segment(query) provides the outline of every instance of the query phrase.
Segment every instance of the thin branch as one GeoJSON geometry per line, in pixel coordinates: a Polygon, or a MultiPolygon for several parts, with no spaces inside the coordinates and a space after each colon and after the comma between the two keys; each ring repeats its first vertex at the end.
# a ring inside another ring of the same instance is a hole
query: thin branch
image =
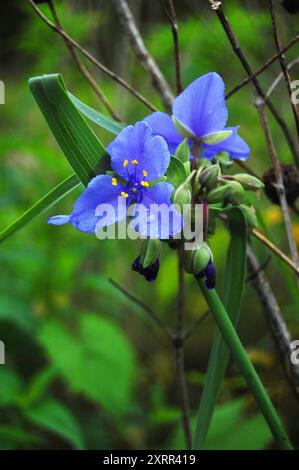
{"type": "Polygon", "coordinates": [[[154,59],[147,49],[142,38],[132,13],[126,0],[113,0],[114,5],[120,21],[125,33],[128,37],[132,47],[139,61],[151,79],[153,85],[159,94],[165,107],[169,112],[171,110],[174,97],[164,76],[154,59]]]}
{"type": "Polygon", "coordinates": [[[143,309],[165,333],[172,343],[175,341],[175,337],[171,331],[159,316],[149,307],[142,301],[140,300],[131,293],[126,289],[119,284],[114,280],[110,278],[109,281],[112,285],[122,293],[129,299],[134,303],[143,309]]]}
{"type": "Polygon", "coordinates": [[[179,42],[178,27],[176,13],[174,5],[173,0],[167,0],[168,6],[168,10],[163,0],[160,0],[160,2],[171,27],[173,37],[174,49],[175,66],[176,80],[176,84],[177,94],[181,93],[183,89],[181,74],[181,66],[180,51],[179,42]]]}
{"type": "Polygon", "coordinates": [[[297,249],[292,228],[291,220],[288,207],[283,179],[280,162],[277,155],[268,122],[264,107],[264,103],[257,98],[257,107],[260,117],[262,127],[264,131],[266,140],[268,147],[269,152],[272,162],[275,174],[276,180],[276,188],[282,212],[284,220],[290,251],[291,257],[294,264],[298,267],[297,249]]]}
{"type": "Polygon", "coordinates": [[[80,44],[70,37],[66,31],[60,29],[45,16],[42,12],[36,5],[33,0],[28,0],[28,1],[36,13],[49,28],[50,28],[69,42],[72,46],[86,57],[92,63],[108,76],[130,92],[134,96],[152,111],[157,111],[158,109],[151,103],[132,86],[100,62],[90,53],[84,48],[80,44]]]}
{"type": "Polygon", "coordinates": [[[185,343],[195,332],[198,327],[208,318],[210,314],[210,310],[208,310],[205,312],[199,317],[195,320],[193,324],[185,333],[182,338],[182,341],[185,343]]]}
{"type": "Polygon", "coordinates": [[[278,52],[277,52],[262,65],[258,70],[253,73],[252,73],[239,84],[237,85],[229,91],[226,95],[226,99],[230,98],[233,95],[240,90],[249,83],[255,79],[260,75],[278,59],[288,51],[291,47],[299,42],[299,34],[298,34],[284,47],[278,52]]]}
{"type": "MultiPolygon", "coordinates": [[[[270,97],[276,88],[284,77],[284,75],[282,71],[276,78],[271,85],[268,90],[266,94],[266,100],[270,97]]],[[[287,65],[288,70],[291,70],[295,65],[299,64],[299,58],[297,58],[295,59],[287,65]]]]}
{"type": "MultiPolygon", "coordinates": [[[[229,22],[224,13],[221,5],[218,5],[215,10],[218,17],[236,55],[240,61],[248,76],[252,75],[252,70],[232,29],[229,22]]],[[[270,100],[269,99],[266,103],[269,109],[284,133],[287,141],[293,154],[296,164],[299,168],[299,155],[291,134],[286,123],[282,118],[279,113],[270,100]]],[[[260,98],[265,102],[265,94],[263,91],[257,78],[253,78],[252,81],[256,91],[260,98]]]]}
{"type": "MultiPolygon", "coordinates": [[[[118,114],[113,108],[109,102],[103,91],[99,86],[94,78],[90,72],[80,59],[80,58],[72,44],[64,37],[63,38],[66,45],[75,64],[81,73],[86,79],[89,83],[112,117],[118,121],[122,121],[118,114]]],[[[63,30],[62,25],[57,13],[56,9],[52,0],[49,0],[48,4],[54,20],[56,25],[58,29],[63,30]]]]}
{"type": "MultiPolygon", "coordinates": [[[[299,116],[297,107],[292,97],[292,90],[291,79],[288,67],[287,66],[286,57],[283,53],[279,59],[280,66],[285,79],[286,85],[290,100],[292,110],[296,126],[297,134],[299,140],[299,116]]],[[[272,23],[272,27],[275,41],[276,45],[277,51],[280,52],[282,48],[281,43],[276,17],[275,11],[273,3],[273,0],[269,0],[269,5],[272,23]]]]}
{"type": "Polygon", "coordinates": [[[184,323],[185,299],[184,261],[184,253],[183,246],[178,246],[178,269],[179,279],[178,302],[177,322],[176,331],[176,340],[174,343],[176,353],[177,371],[179,382],[181,397],[182,421],[187,449],[192,449],[192,437],[190,419],[190,411],[188,391],[185,372],[184,355],[184,348],[182,338],[182,332],[184,323]]]}
{"type": "Polygon", "coordinates": [[[265,245],[274,253],[278,256],[295,272],[298,277],[299,275],[299,267],[283,252],[262,233],[258,230],[255,227],[251,232],[253,236],[254,236],[265,245]]]}
{"type": "Polygon", "coordinates": [[[260,267],[257,259],[252,249],[249,246],[247,256],[248,254],[249,269],[256,274],[252,279],[252,283],[260,299],[268,326],[271,333],[280,353],[283,367],[286,377],[294,392],[298,401],[299,399],[299,365],[293,364],[290,359],[291,358],[292,350],[290,345],[292,340],[290,333],[282,315],[281,311],[270,285],[266,277],[260,267]]]}

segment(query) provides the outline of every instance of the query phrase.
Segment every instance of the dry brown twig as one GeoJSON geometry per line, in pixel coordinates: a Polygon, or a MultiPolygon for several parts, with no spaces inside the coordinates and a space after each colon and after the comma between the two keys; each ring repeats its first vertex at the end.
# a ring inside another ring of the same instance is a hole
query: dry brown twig
{"type": "Polygon", "coordinates": [[[165,78],[157,64],[147,49],[138,28],[132,13],[126,0],[112,0],[124,31],[127,36],[136,55],[139,61],[151,79],[153,85],[159,94],[164,105],[167,110],[171,111],[173,101],[174,97],[165,78]]]}
{"type": "Polygon", "coordinates": [[[86,57],[94,65],[116,82],[127,90],[140,101],[152,111],[157,111],[158,109],[132,86],[123,79],[113,72],[100,62],[89,52],[71,37],[69,35],[66,31],[60,29],[46,17],[40,9],[36,5],[33,0],[28,0],[28,1],[35,12],[48,27],[68,41],[72,46],[86,57]]]}

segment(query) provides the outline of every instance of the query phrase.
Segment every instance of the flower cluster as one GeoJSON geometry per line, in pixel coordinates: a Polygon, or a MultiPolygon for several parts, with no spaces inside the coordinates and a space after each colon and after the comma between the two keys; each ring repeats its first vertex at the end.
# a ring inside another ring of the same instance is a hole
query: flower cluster
{"type": "MultiPolygon", "coordinates": [[[[247,144],[238,134],[238,127],[227,127],[228,112],[225,100],[224,83],[220,76],[215,73],[209,73],[192,82],[173,102],[173,117],[161,112],[154,112],[142,121],[124,128],[106,149],[111,159],[111,171],[93,178],[84,192],[77,200],[71,214],[51,217],[49,223],[55,225],[70,223],[80,232],[95,233],[99,228],[108,226],[122,220],[133,204],[142,204],[148,211],[152,205],[166,204],[169,208],[178,195],[183,195],[186,201],[192,204],[203,200],[201,194],[210,203],[223,199],[223,188],[228,182],[232,193],[232,181],[220,181],[220,169],[218,156],[227,161],[231,158],[245,160],[250,152],[247,144]],[[168,169],[172,159],[178,148],[185,140],[191,164],[185,165],[186,180],[178,187],[167,181],[168,169]],[[109,204],[114,208],[113,215],[103,217],[97,209],[102,204],[109,204]],[[126,211],[119,210],[119,197],[124,201],[126,211]],[[197,172],[192,181],[191,168],[197,172]],[[216,198],[220,190],[221,196],[216,198]]],[[[150,281],[154,280],[158,274],[160,250],[156,251],[157,242],[154,242],[154,254],[150,262],[139,254],[132,267],[150,281]]],[[[163,239],[175,236],[182,228],[182,216],[178,212],[170,224],[159,226],[154,238],[163,239]]],[[[210,251],[196,276],[205,277],[208,289],[215,287],[215,271],[210,251]]],[[[152,238],[151,224],[153,220],[149,217],[136,228],[143,237],[152,238]]],[[[151,239],[147,244],[147,253],[151,253],[151,239]]]]}

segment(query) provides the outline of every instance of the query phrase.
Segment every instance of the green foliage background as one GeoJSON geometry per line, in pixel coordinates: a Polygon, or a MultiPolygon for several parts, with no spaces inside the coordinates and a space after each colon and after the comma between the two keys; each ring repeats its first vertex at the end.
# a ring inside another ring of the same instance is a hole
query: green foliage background
{"type": "MultiPolygon", "coordinates": [[[[109,276],[118,281],[155,310],[170,326],[175,324],[177,283],[175,254],[164,248],[159,278],[151,285],[129,268],[138,252],[136,244],[130,241],[98,241],[95,237],[77,232],[70,226],[55,228],[46,224],[47,215],[69,213],[78,194],[78,189],[52,209],[0,246],[0,337],[6,345],[6,364],[0,368],[0,449],[45,449],[183,448],[174,352],[169,342],[139,307],[135,305],[109,283],[109,276]]],[[[62,74],[70,91],[87,104],[104,111],[96,96],[74,66],[63,42],[42,24],[25,2],[11,2],[7,15],[15,14],[8,31],[4,13],[0,55],[1,77],[6,86],[6,105],[1,105],[0,138],[1,173],[0,184],[1,228],[6,227],[52,187],[70,174],[70,168],[53,138],[29,90],[27,82],[31,76],[57,72],[62,74]]],[[[110,2],[99,1],[91,2],[69,0],[58,3],[58,11],[66,30],[157,105],[162,106],[151,87],[147,76],[136,61],[118,24],[110,2]]],[[[235,57],[215,16],[199,2],[178,1],[177,5],[181,45],[183,78],[185,86],[200,75],[213,70],[221,74],[229,89],[246,76],[235,57]]],[[[272,447],[271,437],[234,364],[230,365],[206,445],[210,449],[257,449],[272,447]]],[[[248,283],[239,332],[263,380],[286,423],[294,442],[299,444],[298,406],[284,377],[278,356],[266,326],[261,308],[252,287],[248,283]]],[[[254,69],[274,52],[270,18],[260,3],[230,1],[226,11],[254,69]]],[[[136,1],[134,5],[146,43],[170,82],[174,87],[174,70],[170,28],[159,8],[159,2],[136,1]]],[[[247,87],[229,100],[230,122],[242,125],[240,132],[252,149],[249,165],[260,176],[270,162],[254,103],[251,87],[247,87]]],[[[194,334],[186,345],[186,368],[192,411],[194,416],[202,389],[214,328],[210,317],[194,334]]],[[[293,335],[298,338],[298,299],[294,293],[292,276],[272,258],[266,269],[293,335]]],[[[93,68],[94,75],[115,107],[126,122],[134,122],[148,114],[148,110],[117,85],[93,68]]],[[[186,324],[190,326],[206,307],[192,279],[187,277],[187,301],[186,324]]],[[[225,230],[220,224],[211,242],[216,262],[220,290],[228,238],[225,230]]],[[[274,98],[286,120],[293,125],[287,93],[281,84],[274,98]]],[[[285,42],[296,34],[296,19],[280,10],[281,26],[285,42]]],[[[291,162],[291,156],[285,142],[275,124],[271,122],[279,155],[282,161],[291,162]]],[[[270,235],[287,252],[282,223],[269,226],[270,235]]],[[[267,89],[280,71],[276,63],[260,79],[267,89]]],[[[271,205],[262,194],[255,202],[266,221],[271,205]]],[[[96,131],[104,144],[110,141],[111,135],[97,127],[96,131]]],[[[256,248],[262,261],[267,259],[268,252],[257,243],[256,248]]],[[[296,48],[288,54],[289,61],[296,56],[296,48]]],[[[295,80],[298,67],[292,72],[295,80]]]]}

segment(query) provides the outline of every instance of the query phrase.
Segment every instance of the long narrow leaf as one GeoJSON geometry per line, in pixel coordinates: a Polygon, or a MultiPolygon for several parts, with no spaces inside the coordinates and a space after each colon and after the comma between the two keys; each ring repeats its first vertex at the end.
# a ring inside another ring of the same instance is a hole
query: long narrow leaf
{"type": "Polygon", "coordinates": [[[114,135],[118,135],[125,126],[119,122],[115,120],[96,110],[82,102],[76,97],[69,92],[68,91],[68,96],[79,111],[86,117],[98,125],[114,135]]]}
{"type": "Polygon", "coordinates": [[[77,176],[73,174],[58,185],[48,193],[29,209],[20,217],[13,223],[0,233],[0,243],[4,241],[10,237],[38,216],[58,202],[77,187],[81,184],[77,176]]]}
{"type": "Polygon", "coordinates": [[[61,76],[57,74],[31,78],[29,82],[30,89],[40,108],[48,124],[64,154],[80,180],[86,186],[91,178],[97,173],[102,173],[108,169],[105,149],[95,134],[70,99],[61,76]]]}
{"type": "MultiPolygon", "coordinates": [[[[223,299],[223,303],[227,311],[234,326],[236,327],[238,323],[243,295],[245,282],[246,268],[246,251],[247,229],[246,219],[241,209],[237,208],[229,208],[227,212],[230,226],[231,238],[227,256],[227,263],[223,299]]],[[[221,386],[225,373],[229,358],[229,351],[222,336],[217,328],[214,336],[211,354],[210,355],[204,388],[197,416],[196,428],[194,442],[194,449],[202,449],[207,435],[221,386]]]]}

